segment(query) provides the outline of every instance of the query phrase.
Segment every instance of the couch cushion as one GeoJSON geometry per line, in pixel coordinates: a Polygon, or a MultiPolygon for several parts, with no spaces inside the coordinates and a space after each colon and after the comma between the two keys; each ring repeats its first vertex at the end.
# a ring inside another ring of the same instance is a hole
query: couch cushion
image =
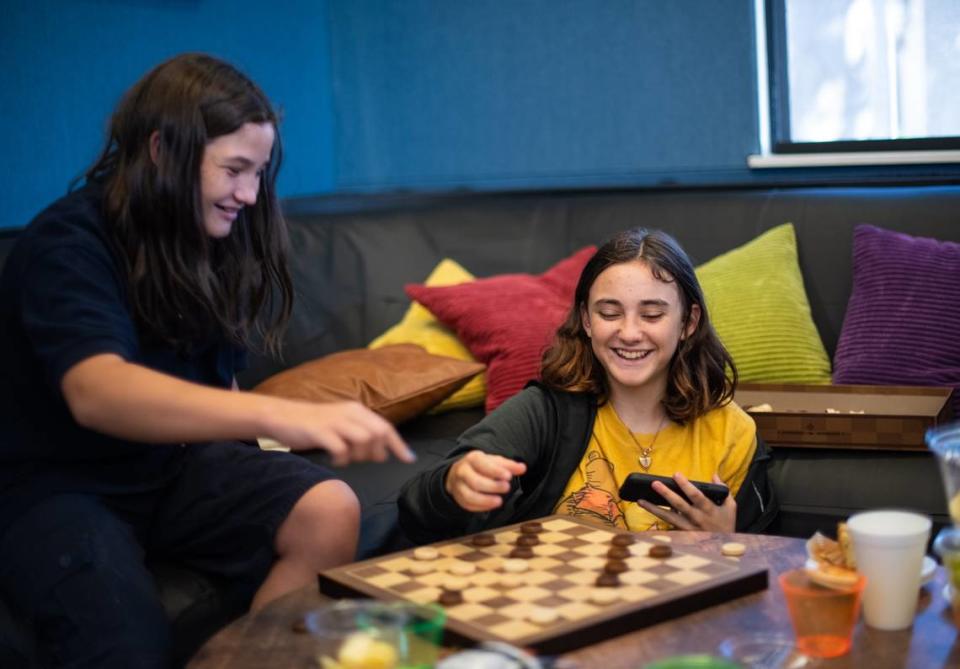
{"type": "MultiPolygon", "coordinates": [[[[960,244],[898,233],[867,225],[855,228],[853,252],[853,285],[835,357],[835,382],[846,384],[885,384],[960,387],[960,346],[956,343],[960,328],[960,244]]],[[[953,402],[954,414],[960,412],[960,394],[955,394],[953,402]]]]}
{"type": "MultiPolygon", "coordinates": [[[[420,345],[430,353],[468,361],[476,361],[471,353],[450,329],[445,326],[423,306],[414,301],[399,322],[369,344],[368,348],[374,349],[393,344],[409,343],[420,345]]],[[[472,378],[461,388],[430,411],[434,413],[483,405],[487,390],[484,374],[478,374],[472,378]]],[[[444,259],[435,267],[426,280],[426,287],[456,285],[472,281],[476,278],[452,259],[444,259]]]]}
{"type": "Polygon", "coordinates": [[[937,528],[950,524],[946,500],[936,461],[929,451],[842,450],[819,448],[795,448],[776,446],[773,450],[771,477],[780,502],[780,518],[774,533],[807,538],[817,531],[833,536],[836,532],[836,525],[858,511],[881,507],[908,508],[931,517],[937,528]]]}
{"type": "Polygon", "coordinates": [[[408,296],[419,302],[455,331],[477,359],[487,363],[488,392],[485,405],[487,411],[492,411],[504,401],[521,390],[526,382],[538,377],[542,354],[571,307],[576,283],[583,268],[597,249],[590,245],[559,262],[541,275],[519,274],[505,274],[455,286],[435,287],[413,284],[406,286],[408,296]]]}
{"type": "Polygon", "coordinates": [[[269,395],[318,402],[345,400],[358,401],[394,423],[400,423],[417,415],[448,397],[484,369],[484,364],[429,354],[422,347],[412,344],[399,344],[373,350],[365,349],[348,350],[305,363],[279,373],[257,385],[253,391],[269,395]]]}
{"type": "Polygon", "coordinates": [[[795,233],[792,224],[784,224],[766,232],[747,243],[719,256],[697,268],[697,275],[702,285],[713,326],[736,363],[741,382],[830,383],[830,362],[812,318],[798,261],[795,233]]]}

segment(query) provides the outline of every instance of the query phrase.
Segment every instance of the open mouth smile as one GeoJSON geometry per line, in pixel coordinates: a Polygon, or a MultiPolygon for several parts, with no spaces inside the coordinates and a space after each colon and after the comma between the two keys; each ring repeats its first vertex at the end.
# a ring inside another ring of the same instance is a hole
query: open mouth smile
{"type": "Polygon", "coordinates": [[[236,218],[242,208],[228,207],[222,205],[216,204],[214,206],[219,210],[225,214],[232,219],[236,218]]]}
{"type": "Polygon", "coordinates": [[[648,357],[652,351],[649,350],[641,351],[614,348],[613,351],[619,357],[626,360],[639,360],[648,357]]]}

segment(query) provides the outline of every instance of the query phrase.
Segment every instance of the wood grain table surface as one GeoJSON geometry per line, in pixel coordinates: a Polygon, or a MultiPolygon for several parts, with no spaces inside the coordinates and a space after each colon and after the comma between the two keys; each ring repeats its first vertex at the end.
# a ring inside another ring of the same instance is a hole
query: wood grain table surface
{"type": "MultiPolygon", "coordinates": [[[[769,589],[569,652],[563,656],[583,669],[638,669],[651,662],[680,654],[705,653],[718,654],[718,647],[727,638],[760,633],[792,635],[788,612],[776,575],[803,565],[806,555],[803,539],[758,535],[672,532],[674,545],[688,545],[702,551],[718,551],[725,541],[739,541],[748,547],[742,561],[769,568],[769,589]]],[[[300,623],[307,612],[329,600],[311,586],[278,599],[256,614],[241,617],[212,637],[189,662],[188,669],[316,668],[310,635],[303,633],[300,623]]],[[[960,667],[960,645],[944,594],[945,574],[939,566],[933,580],[919,591],[917,617],[911,630],[885,633],[865,626],[861,620],[856,627],[852,651],[843,657],[815,662],[807,666],[826,669],[857,668],[879,669],[906,667],[960,667]]]]}

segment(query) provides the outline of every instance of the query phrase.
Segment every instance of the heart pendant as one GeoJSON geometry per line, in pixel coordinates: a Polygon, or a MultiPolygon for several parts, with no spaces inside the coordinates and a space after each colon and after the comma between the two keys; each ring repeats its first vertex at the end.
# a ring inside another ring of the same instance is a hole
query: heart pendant
{"type": "Polygon", "coordinates": [[[638,458],[640,466],[645,470],[648,470],[651,464],[651,458],[646,455],[642,455],[638,458]]]}

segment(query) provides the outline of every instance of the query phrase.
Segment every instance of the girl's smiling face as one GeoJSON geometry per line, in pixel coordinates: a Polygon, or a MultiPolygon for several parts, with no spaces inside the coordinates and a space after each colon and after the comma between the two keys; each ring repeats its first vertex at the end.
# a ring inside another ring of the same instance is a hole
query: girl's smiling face
{"type": "Polygon", "coordinates": [[[246,123],[233,133],[217,137],[206,144],[200,170],[201,194],[204,227],[209,237],[220,238],[228,236],[241,210],[246,206],[253,206],[256,202],[260,187],[261,178],[269,163],[275,137],[275,130],[272,123],[246,123]]]}
{"type": "Polygon", "coordinates": [[[677,285],[669,275],[664,275],[664,280],[658,279],[645,261],[636,260],[610,266],[598,275],[590,289],[588,304],[581,306],[581,317],[594,354],[604,369],[612,397],[641,392],[652,392],[659,400],[666,390],[670,364],[682,338],[689,336],[696,330],[700,313],[699,305],[692,305],[688,319],[684,320],[685,305],[677,285]]]}

